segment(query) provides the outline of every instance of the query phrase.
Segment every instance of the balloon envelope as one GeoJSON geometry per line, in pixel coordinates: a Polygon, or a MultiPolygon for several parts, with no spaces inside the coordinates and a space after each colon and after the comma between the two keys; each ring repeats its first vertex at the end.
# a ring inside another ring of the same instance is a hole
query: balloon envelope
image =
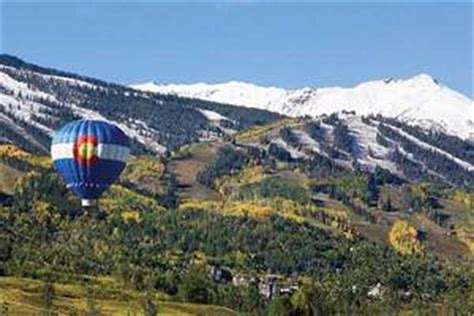
{"type": "Polygon", "coordinates": [[[126,164],[130,152],[129,139],[118,127],[104,121],[88,120],[77,120],[69,123],[57,130],[52,139],[51,153],[55,168],[61,174],[69,188],[77,195],[83,199],[83,206],[92,200],[96,200],[110,185],[116,181],[126,164]]]}

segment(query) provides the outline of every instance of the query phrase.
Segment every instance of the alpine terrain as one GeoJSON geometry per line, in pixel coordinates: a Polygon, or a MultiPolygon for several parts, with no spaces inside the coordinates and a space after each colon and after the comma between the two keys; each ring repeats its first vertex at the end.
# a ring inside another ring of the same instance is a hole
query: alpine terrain
{"type": "Polygon", "coordinates": [[[327,88],[306,88],[294,90],[289,90],[273,87],[263,87],[243,82],[232,82],[217,84],[198,83],[189,85],[148,83],[132,85],[133,89],[189,97],[199,99],[263,109],[294,117],[308,115],[314,117],[324,114],[328,114],[344,112],[353,112],[358,115],[380,115],[400,120],[406,123],[436,130],[458,136],[465,139],[474,136],[474,108],[473,101],[461,94],[445,86],[437,80],[424,73],[406,80],[396,80],[392,78],[362,83],[352,88],[331,87],[327,88]]]}
{"type": "Polygon", "coordinates": [[[244,83],[177,85],[142,84],[131,87],[32,64],[10,55],[0,55],[0,314],[25,315],[39,314],[170,315],[381,315],[470,315],[474,313],[474,190],[473,101],[424,74],[405,80],[386,80],[363,83],[353,88],[307,88],[299,90],[260,87],[244,83]],[[132,156],[116,184],[110,185],[94,209],[83,208],[55,171],[50,156],[51,137],[56,129],[68,122],[84,118],[106,120],[120,127],[132,142],[132,156]]]}

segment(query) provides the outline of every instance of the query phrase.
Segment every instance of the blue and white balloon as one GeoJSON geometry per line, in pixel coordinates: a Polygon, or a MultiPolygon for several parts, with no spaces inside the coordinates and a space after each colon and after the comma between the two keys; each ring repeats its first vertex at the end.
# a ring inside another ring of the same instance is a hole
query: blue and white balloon
{"type": "Polygon", "coordinates": [[[61,174],[69,188],[82,199],[82,206],[91,206],[109,186],[115,182],[125,167],[130,153],[130,146],[128,138],[121,129],[114,125],[104,121],[90,120],[78,120],[67,124],[55,132],[52,141],[51,154],[56,170],[61,174]]]}

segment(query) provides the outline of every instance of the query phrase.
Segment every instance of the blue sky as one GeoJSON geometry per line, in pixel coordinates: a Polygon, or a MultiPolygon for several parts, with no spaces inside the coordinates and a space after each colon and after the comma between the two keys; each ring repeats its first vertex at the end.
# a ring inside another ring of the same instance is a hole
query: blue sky
{"type": "Polygon", "coordinates": [[[137,3],[115,2],[90,3],[38,2],[2,2],[1,51],[18,56],[30,62],[122,83],[133,83],[153,80],[161,82],[189,83],[198,81],[215,82],[238,80],[290,88],[309,86],[351,86],[362,81],[388,77],[405,78],[421,73],[428,73],[445,84],[472,97],[472,4],[468,2],[455,4],[441,3],[266,3],[250,2],[226,3],[158,3],[149,1],[137,3]]]}

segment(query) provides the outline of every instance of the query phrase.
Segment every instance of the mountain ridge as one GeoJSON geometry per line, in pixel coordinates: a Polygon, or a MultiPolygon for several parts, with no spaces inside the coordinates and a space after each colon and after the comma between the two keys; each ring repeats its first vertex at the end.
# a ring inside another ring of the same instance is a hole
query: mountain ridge
{"type": "Polygon", "coordinates": [[[380,114],[387,117],[400,119],[407,123],[420,126],[426,129],[434,129],[466,139],[471,138],[474,127],[474,110],[473,101],[460,93],[449,88],[427,74],[420,74],[405,80],[396,80],[392,78],[363,82],[350,88],[336,87],[307,87],[300,89],[284,89],[276,87],[264,87],[245,82],[233,81],[224,83],[210,84],[200,82],[195,84],[158,84],[154,82],[133,85],[129,86],[138,90],[165,94],[169,94],[268,110],[290,116],[303,116],[308,115],[314,117],[319,115],[353,111],[360,115],[375,115],[380,114]],[[450,111],[446,111],[446,105],[450,106],[450,111]]]}
{"type": "Polygon", "coordinates": [[[145,93],[117,84],[28,63],[14,56],[0,54],[0,141],[21,144],[30,151],[46,153],[49,146],[51,136],[55,129],[69,121],[82,118],[104,119],[117,124],[132,138],[134,152],[149,152],[161,154],[168,150],[175,150],[182,145],[222,135],[279,118],[280,115],[266,111],[180,97],[145,93]]]}
{"type": "MultiPolygon", "coordinates": [[[[467,187],[474,183],[474,144],[443,132],[444,127],[427,130],[420,120],[413,122],[407,120],[410,116],[394,118],[380,113],[366,115],[344,107],[329,115],[297,115],[293,118],[262,109],[227,104],[169,94],[146,92],[115,84],[26,63],[20,60],[0,55],[0,143],[14,144],[27,151],[44,154],[48,153],[52,135],[57,128],[71,120],[89,118],[107,120],[119,126],[132,139],[132,152],[136,154],[171,155],[187,145],[204,141],[216,141],[269,153],[280,160],[295,163],[313,163],[315,159],[341,168],[374,172],[381,168],[409,181],[436,181],[467,187]]],[[[420,76],[407,83],[390,80],[360,84],[363,89],[381,85],[412,85],[418,89],[422,84],[430,91],[440,86],[429,76],[420,76]]],[[[263,93],[259,96],[263,101],[272,93],[288,93],[282,90],[261,88],[263,93]]],[[[324,94],[324,89],[308,90],[306,94],[324,94]]],[[[232,82],[238,90],[251,85],[232,82]]],[[[455,119],[463,115],[458,113],[455,119]]]]}

